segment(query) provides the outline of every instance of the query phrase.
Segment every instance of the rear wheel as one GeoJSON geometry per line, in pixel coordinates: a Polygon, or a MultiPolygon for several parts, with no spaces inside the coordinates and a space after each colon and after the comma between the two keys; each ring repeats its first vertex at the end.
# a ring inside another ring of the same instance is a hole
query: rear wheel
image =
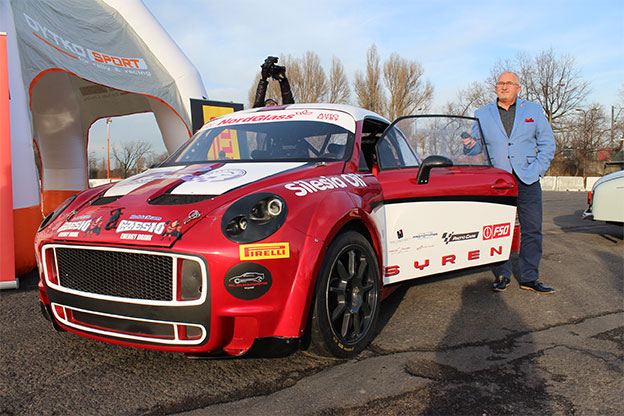
{"type": "Polygon", "coordinates": [[[357,232],[347,232],[338,236],[329,247],[327,252],[317,281],[313,313],[311,323],[311,347],[313,351],[322,355],[333,355],[338,357],[349,358],[361,352],[371,341],[379,314],[381,284],[376,256],[368,240],[357,232]]]}

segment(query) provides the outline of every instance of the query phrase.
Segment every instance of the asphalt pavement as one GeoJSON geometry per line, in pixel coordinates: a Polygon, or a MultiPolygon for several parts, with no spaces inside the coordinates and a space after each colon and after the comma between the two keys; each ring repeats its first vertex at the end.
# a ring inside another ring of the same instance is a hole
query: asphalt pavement
{"type": "Polygon", "coordinates": [[[355,359],[346,361],[315,357],[303,351],[279,359],[189,360],[178,354],[128,348],[89,340],[72,334],[55,332],[39,313],[36,273],[22,277],[20,290],[0,292],[0,415],[118,415],[123,414],[246,415],[406,415],[505,415],[620,415],[624,413],[624,247],[622,226],[580,220],[586,205],[586,193],[544,192],[544,254],[541,266],[542,281],[558,289],[556,294],[542,295],[520,289],[515,281],[504,293],[491,291],[492,273],[485,267],[408,282],[382,303],[380,330],[370,347],[355,359]]]}

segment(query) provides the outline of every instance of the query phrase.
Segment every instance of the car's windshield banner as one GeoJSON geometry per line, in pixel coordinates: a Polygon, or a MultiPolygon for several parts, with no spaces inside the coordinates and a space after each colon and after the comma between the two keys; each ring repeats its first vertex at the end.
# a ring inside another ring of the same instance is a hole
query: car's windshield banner
{"type": "Polygon", "coordinates": [[[253,113],[247,113],[243,114],[237,113],[230,114],[214,120],[206,124],[203,129],[234,125],[257,123],[279,122],[286,121],[318,121],[333,124],[341,127],[353,133],[355,132],[355,120],[349,115],[339,111],[320,109],[295,109],[297,110],[283,109],[285,110],[264,111],[253,113]]]}

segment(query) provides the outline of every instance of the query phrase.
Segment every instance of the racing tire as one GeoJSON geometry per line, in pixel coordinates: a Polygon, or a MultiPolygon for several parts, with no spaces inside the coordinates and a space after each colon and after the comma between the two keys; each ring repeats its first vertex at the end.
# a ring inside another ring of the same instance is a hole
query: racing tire
{"type": "Polygon", "coordinates": [[[320,270],[316,286],[310,332],[310,351],[323,356],[333,356],[341,358],[350,358],[360,353],[371,341],[377,324],[381,300],[381,283],[376,255],[367,239],[357,232],[349,231],[338,236],[329,247],[320,270]]]}

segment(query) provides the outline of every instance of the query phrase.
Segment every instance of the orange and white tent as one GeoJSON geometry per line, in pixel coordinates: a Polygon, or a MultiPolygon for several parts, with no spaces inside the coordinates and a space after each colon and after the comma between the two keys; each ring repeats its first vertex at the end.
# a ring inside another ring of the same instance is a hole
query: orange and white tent
{"type": "MultiPolygon", "coordinates": [[[[0,32],[6,33],[10,98],[10,118],[11,172],[2,171],[3,181],[10,175],[12,187],[13,236],[0,235],[2,239],[13,238],[15,250],[15,274],[8,277],[4,270],[0,276],[0,286],[12,287],[14,276],[30,271],[35,265],[33,238],[42,217],[71,195],[88,187],[88,168],[87,145],[89,128],[97,119],[153,111],[168,151],[172,151],[186,141],[191,133],[190,98],[207,98],[199,73],[140,0],[0,0],[0,32]],[[33,140],[40,156],[41,172],[37,173],[34,157],[33,140]]],[[[7,234],[8,227],[0,227],[0,234],[7,234]]]]}

